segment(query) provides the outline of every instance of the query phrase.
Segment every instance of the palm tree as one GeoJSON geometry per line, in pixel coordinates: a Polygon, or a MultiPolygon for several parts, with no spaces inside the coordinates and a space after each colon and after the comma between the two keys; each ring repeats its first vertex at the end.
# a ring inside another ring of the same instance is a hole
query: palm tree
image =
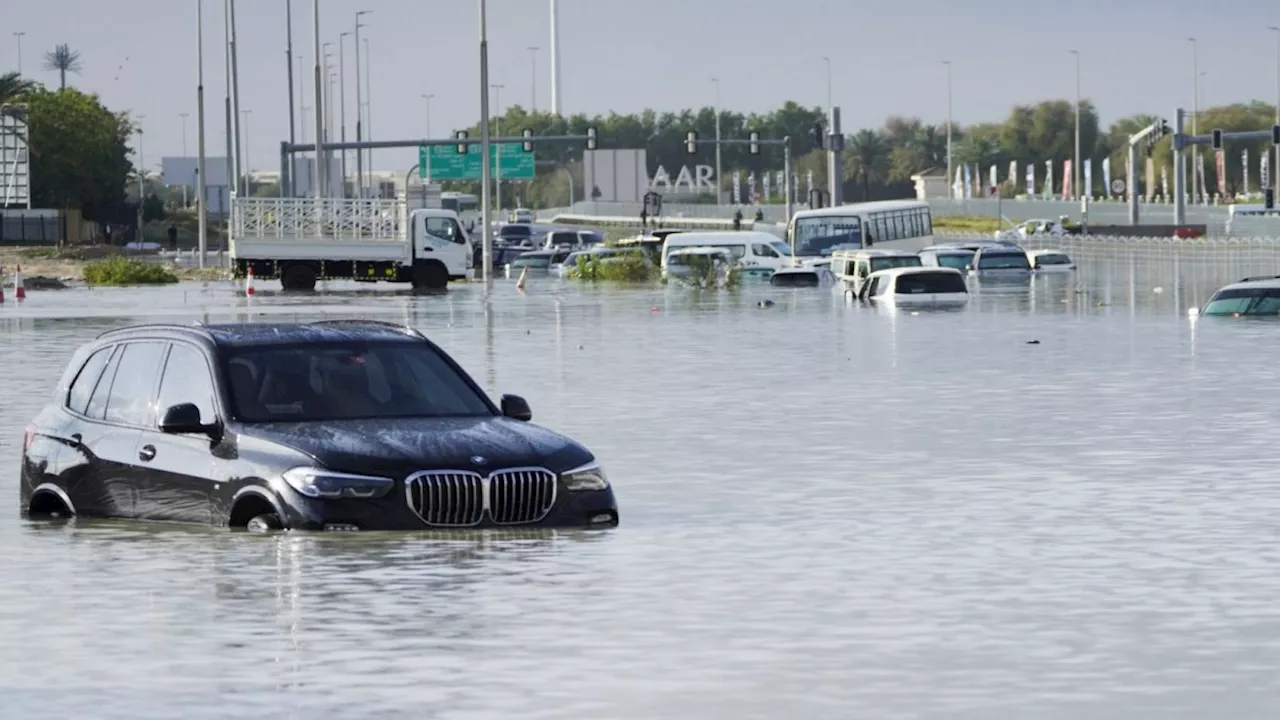
{"type": "Polygon", "coordinates": [[[862,178],[864,200],[869,199],[869,183],[872,179],[882,180],[887,173],[890,155],[890,147],[880,134],[872,130],[864,129],[850,137],[846,150],[846,156],[855,176],[862,178]]]}
{"type": "Polygon", "coordinates": [[[11,72],[0,76],[0,104],[6,103],[19,96],[32,91],[38,87],[35,82],[21,77],[17,72],[11,72]]]}
{"type": "Polygon", "coordinates": [[[44,60],[44,69],[60,73],[61,88],[66,89],[66,77],[68,72],[79,74],[82,68],[80,53],[71,49],[66,43],[55,46],[54,50],[46,53],[44,60]]]}

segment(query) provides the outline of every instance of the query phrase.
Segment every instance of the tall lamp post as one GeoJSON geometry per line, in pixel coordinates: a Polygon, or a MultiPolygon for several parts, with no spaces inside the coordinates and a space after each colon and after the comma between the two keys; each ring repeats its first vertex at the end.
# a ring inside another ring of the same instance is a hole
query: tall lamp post
{"type": "Polygon", "coordinates": [[[1081,161],[1081,99],[1080,54],[1077,49],[1068,51],[1075,56],[1076,83],[1074,117],[1075,128],[1073,170],[1072,178],[1073,182],[1073,197],[1082,197],[1082,189],[1080,185],[1081,171],[1080,165],[1081,161]]]}
{"type": "MultiPolygon", "coordinates": [[[[491,279],[491,253],[492,249],[490,191],[490,139],[489,116],[487,23],[486,0],[478,0],[479,18],[480,89],[481,179],[481,195],[482,277],[487,284],[491,279]]],[[[555,111],[559,109],[557,104],[555,111]]]]}
{"type": "Polygon", "coordinates": [[[531,82],[531,96],[530,113],[536,113],[537,93],[537,84],[536,79],[537,75],[536,66],[536,56],[540,48],[536,46],[531,46],[527,48],[530,54],[531,82]]]}
{"type": "Polygon", "coordinates": [[[722,183],[721,174],[722,170],[721,165],[721,133],[720,90],[720,82],[718,78],[710,78],[715,88],[715,103],[714,107],[715,119],[715,124],[714,128],[716,144],[715,149],[716,179],[715,185],[716,189],[716,205],[722,205],[722,195],[721,191],[722,183]]]}
{"type": "MultiPolygon", "coordinates": [[[[497,210],[501,211],[502,207],[502,198],[501,189],[502,175],[501,168],[502,146],[500,143],[496,148],[495,173],[495,190],[494,203],[497,210]]],[[[505,86],[501,84],[491,84],[490,87],[494,92],[494,113],[501,113],[500,92],[505,86]]],[[[500,120],[494,127],[493,131],[500,136],[501,135],[500,120]]]]}
{"type": "Polygon", "coordinates": [[[203,72],[203,0],[197,0],[197,51],[198,57],[197,96],[198,139],[196,185],[198,226],[197,233],[198,251],[199,255],[198,266],[203,269],[206,265],[207,245],[207,225],[205,155],[205,127],[203,72]]]}
{"type": "Polygon", "coordinates": [[[17,71],[20,76],[22,73],[22,37],[27,33],[19,31],[11,33],[16,38],[17,54],[17,71]]]}
{"type": "MultiPolygon", "coordinates": [[[[190,113],[180,113],[179,116],[181,120],[182,156],[184,159],[188,156],[187,151],[187,119],[190,117],[190,113]]],[[[182,184],[183,202],[183,207],[186,208],[188,204],[187,186],[185,182],[182,184]]]]}
{"type": "MultiPolygon", "coordinates": [[[[361,16],[369,14],[373,11],[362,10],[355,13],[355,27],[354,31],[356,104],[357,108],[356,129],[356,142],[363,142],[364,136],[362,90],[360,53],[360,29],[367,26],[360,22],[361,16]]],[[[357,170],[356,177],[356,194],[358,198],[364,198],[364,152],[357,150],[356,155],[357,170]]]]}
{"type": "Polygon", "coordinates": [[[947,173],[946,180],[949,190],[948,194],[954,201],[954,189],[953,170],[953,124],[952,113],[953,107],[952,84],[952,61],[943,59],[942,63],[946,66],[947,88],[947,112],[946,135],[946,161],[947,173]]]}
{"type": "Polygon", "coordinates": [[[833,103],[832,94],[832,67],[830,57],[825,56],[821,58],[825,64],[827,99],[825,108],[829,113],[833,103]]]}
{"type": "Polygon", "coordinates": [[[241,110],[244,144],[244,166],[243,170],[244,178],[244,191],[246,195],[252,196],[252,181],[250,175],[252,168],[250,160],[251,147],[249,129],[249,118],[253,111],[249,109],[241,110]]]}
{"type": "MultiPolygon", "coordinates": [[[[1199,91],[1198,46],[1197,38],[1189,37],[1188,41],[1192,44],[1193,54],[1193,92],[1192,135],[1198,135],[1199,91]]],[[[1192,170],[1193,180],[1192,187],[1193,203],[1199,198],[1202,191],[1200,174],[1201,166],[1199,156],[1198,146],[1192,146],[1192,170]]]]}
{"type": "Polygon", "coordinates": [[[425,129],[427,138],[431,140],[431,124],[430,120],[431,114],[431,100],[435,97],[434,94],[420,94],[425,103],[425,129]]]}
{"type": "MultiPolygon", "coordinates": [[[[352,36],[352,32],[342,32],[339,37],[339,107],[340,141],[344,144],[346,143],[345,88],[345,38],[352,36]]],[[[341,188],[342,198],[347,198],[347,151],[345,147],[341,152],[340,168],[342,177],[341,188]]]]}
{"type": "MultiPolygon", "coordinates": [[[[1277,33],[1276,82],[1276,96],[1275,123],[1280,125],[1280,27],[1274,26],[1268,26],[1268,29],[1277,33]]],[[[1271,171],[1271,177],[1275,177],[1277,172],[1280,172],[1280,146],[1275,147],[1274,160],[1275,162],[1271,171]]],[[[1277,185],[1274,180],[1270,182],[1272,188],[1277,185]]]]}

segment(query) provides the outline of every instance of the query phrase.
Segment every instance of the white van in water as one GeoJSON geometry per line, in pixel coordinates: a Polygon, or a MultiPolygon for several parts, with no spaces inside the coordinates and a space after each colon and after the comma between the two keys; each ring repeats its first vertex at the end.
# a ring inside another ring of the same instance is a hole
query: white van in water
{"type": "Polygon", "coordinates": [[[871,274],[884,270],[902,267],[920,267],[924,264],[919,254],[902,250],[836,250],[831,256],[830,268],[835,277],[844,282],[848,289],[858,294],[871,274]]]}
{"type": "Polygon", "coordinates": [[[858,299],[877,304],[891,304],[901,306],[961,306],[967,303],[969,295],[964,274],[954,268],[932,267],[900,267],[871,273],[858,294],[858,299]]]}
{"type": "Polygon", "coordinates": [[[664,272],[667,268],[669,254],[674,250],[682,248],[701,247],[722,248],[728,251],[736,266],[746,271],[761,270],[770,274],[780,268],[791,264],[791,250],[784,242],[770,233],[752,231],[684,232],[668,236],[663,248],[661,267],[664,272]]]}

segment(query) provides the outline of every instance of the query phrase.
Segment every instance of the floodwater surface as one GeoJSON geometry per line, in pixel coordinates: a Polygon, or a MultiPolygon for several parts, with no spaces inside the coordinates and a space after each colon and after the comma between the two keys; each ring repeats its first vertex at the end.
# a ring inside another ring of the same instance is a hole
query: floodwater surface
{"type": "Polygon", "coordinates": [[[1280,665],[1280,488],[1277,484],[1277,323],[1185,317],[1214,287],[1160,278],[1160,271],[1081,271],[1023,282],[982,284],[964,311],[915,313],[862,307],[826,290],[709,292],[586,288],[541,278],[522,295],[507,280],[428,297],[342,286],[313,296],[239,295],[229,284],[37,293],[0,309],[0,718],[381,718],[1273,718],[1280,665]],[[532,403],[536,421],[578,439],[598,454],[616,488],[622,523],[615,531],[463,534],[252,535],[224,530],[98,521],[35,523],[19,520],[17,474],[23,426],[46,400],[72,349],[105,329],[138,322],[316,319],[343,315],[405,322],[431,335],[492,393],[520,392],[532,403]]]}

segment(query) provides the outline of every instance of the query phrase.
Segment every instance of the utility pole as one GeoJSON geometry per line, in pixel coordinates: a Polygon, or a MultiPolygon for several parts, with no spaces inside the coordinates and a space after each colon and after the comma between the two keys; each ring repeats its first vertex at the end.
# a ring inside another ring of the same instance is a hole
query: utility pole
{"type": "Polygon", "coordinates": [[[244,156],[245,165],[243,171],[245,182],[244,195],[252,195],[252,191],[250,174],[252,171],[250,160],[250,149],[249,120],[252,110],[247,109],[241,111],[244,141],[245,145],[244,156]]]}
{"type": "MultiPolygon", "coordinates": [[[[182,156],[184,159],[188,157],[187,148],[187,120],[190,116],[190,113],[180,113],[179,116],[181,120],[182,156]]],[[[184,181],[182,185],[183,199],[183,206],[186,207],[188,203],[187,186],[184,181]]]]}
{"type": "MultiPolygon", "coordinates": [[[[491,281],[492,262],[491,264],[492,246],[490,192],[490,142],[488,85],[489,85],[486,0],[478,0],[479,14],[480,94],[481,174],[481,196],[482,278],[487,283],[491,281]]],[[[555,23],[554,16],[555,0],[552,0],[553,16],[553,28],[555,23]]]]}
{"type": "Polygon", "coordinates": [[[324,197],[324,172],[321,145],[325,136],[323,121],[323,114],[321,110],[323,94],[322,79],[322,45],[320,37],[320,19],[319,0],[313,0],[313,46],[314,60],[313,79],[314,83],[313,92],[313,108],[315,139],[315,149],[313,177],[315,197],[318,201],[324,197]]]}
{"type": "MultiPolygon", "coordinates": [[[[293,67],[292,20],[291,4],[293,0],[285,0],[286,10],[286,55],[289,101],[289,140],[290,144],[296,143],[295,93],[293,67]]],[[[290,155],[286,176],[282,177],[281,188],[281,197],[292,197],[296,164],[290,155]]]]}
{"type": "Polygon", "coordinates": [[[952,151],[953,145],[953,126],[952,111],[953,107],[952,90],[952,63],[949,59],[941,62],[946,66],[947,84],[947,112],[946,135],[946,157],[948,197],[954,200],[953,157],[952,151]]]}
{"type": "MultiPolygon", "coordinates": [[[[371,61],[370,42],[367,37],[363,39],[365,54],[365,101],[366,123],[366,134],[369,140],[372,141],[372,112],[371,97],[372,91],[371,84],[371,61]]],[[[375,197],[377,193],[378,187],[375,180],[373,163],[372,148],[367,151],[367,162],[369,177],[369,186],[375,190],[375,197]]]]}
{"type": "MultiPolygon", "coordinates": [[[[367,27],[360,22],[361,16],[369,14],[373,11],[362,10],[355,13],[355,27],[354,31],[356,102],[357,107],[356,130],[356,142],[363,142],[364,136],[361,68],[360,55],[360,28],[367,27]]],[[[356,176],[356,192],[357,198],[364,199],[364,158],[363,151],[357,149],[356,154],[357,171],[356,176]]]]}
{"type": "Polygon", "coordinates": [[[197,97],[198,137],[196,190],[197,198],[198,232],[197,230],[199,259],[198,264],[202,270],[206,265],[207,245],[207,228],[205,148],[205,127],[203,73],[203,0],[197,0],[197,44],[198,64],[197,97]]]}
{"type": "Polygon", "coordinates": [[[715,88],[715,103],[714,107],[715,119],[714,129],[716,142],[715,153],[716,177],[716,206],[722,205],[722,194],[721,189],[722,185],[721,176],[722,169],[721,164],[721,141],[720,83],[718,78],[711,78],[715,88]]]}
{"type": "Polygon", "coordinates": [[[1081,197],[1090,193],[1086,192],[1082,193],[1082,189],[1080,185],[1081,171],[1080,165],[1081,161],[1081,90],[1080,67],[1080,54],[1078,50],[1069,50],[1075,56],[1076,86],[1074,117],[1075,127],[1073,173],[1073,197],[1081,197]]]}
{"type": "MultiPolygon", "coordinates": [[[[1198,58],[1198,40],[1191,36],[1188,40],[1192,45],[1193,53],[1193,106],[1191,122],[1193,135],[1198,135],[1198,115],[1199,81],[1198,58]]],[[[1200,173],[1201,167],[1199,156],[1198,146],[1193,146],[1192,157],[1192,195],[1193,203],[1197,201],[1202,191],[1200,173]]],[[[1137,189],[1131,189],[1132,193],[1137,189]]]]}
{"type": "MultiPolygon", "coordinates": [[[[334,91],[334,78],[336,74],[331,70],[333,55],[331,49],[334,43],[325,41],[322,45],[323,57],[323,75],[325,82],[325,88],[322,102],[320,107],[324,117],[324,128],[323,143],[330,143],[334,142],[333,131],[335,127],[333,119],[334,91]]],[[[333,163],[332,150],[325,149],[324,154],[324,165],[325,173],[324,178],[330,195],[333,195],[332,180],[333,163]]]]}
{"type": "Polygon", "coordinates": [[[536,113],[537,95],[537,88],[536,53],[541,49],[535,46],[531,46],[527,48],[530,54],[531,82],[531,99],[530,110],[531,114],[536,113]]]}
{"type": "MultiPolygon", "coordinates": [[[[346,144],[345,103],[345,38],[353,34],[350,32],[342,32],[339,37],[339,105],[340,141],[346,144]]],[[[347,196],[347,151],[344,147],[341,151],[340,170],[342,175],[341,192],[344,200],[347,196]]]]}
{"type": "Polygon", "coordinates": [[[22,37],[27,33],[19,31],[11,33],[16,38],[17,54],[17,72],[20,77],[22,73],[22,37]]]}
{"type": "Polygon", "coordinates": [[[431,114],[431,101],[434,97],[434,94],[422,94],[421,97],[425,102],[425,108],[426,112],[425,117],[425,124],[426,136],[428,139],[432,138],[430,118],[431,114]]]}
{"type": "Polygon", "coordinates": [[[137,212],[137,231],[135,240],[139,243],[143,242],[145,191],[145,163],[143,151],[143,131],[140,123],[146,116],[140,114],[137,118],[138,122],[137,130],[138,138],[138,186],[139,200],[137,212]]]}
{"type": "Polygon", "coordinates": [[[551,35],[550,47],[551,61],[551,112],[557,116],[561,114],[560,79],[560,67],[558,9],[558,0],[550,0],[550,13],[551,35]]]}
{"type": "Polygon", "coordinates": [[[237,170],[236,183],[236,189],[237,195],[245,194],[245,187],[247,175],[242,164],[242,147],[239,123],[240,115],[240,101],[238,83],[238,59],[235,11],[235,0],[229,0],[230,46],[233,119],[235,123],[234,138],[235,165],[237,170]]]}
{"type": "Polygon", "coordinates": [[[833,102],[832,87],[832,67],[830,57],[825,56],[821,58],[825,62],[826,80],[826,94],[827,98],[826,103],[826,108],[829,112],[833,102]]]}
{"type": "Polygon", "coordinates": [[[229,0],[223,0],[224,9],[224,39],[225,83],[224,110],[225,117],[226,167],[226,181],[228,200],[234,191],[238,171],[235,165],[235,148],[233,140],[233,135],[235,122],[232,110],[232,73],[231,69],[230,6],[229,0]]]}

